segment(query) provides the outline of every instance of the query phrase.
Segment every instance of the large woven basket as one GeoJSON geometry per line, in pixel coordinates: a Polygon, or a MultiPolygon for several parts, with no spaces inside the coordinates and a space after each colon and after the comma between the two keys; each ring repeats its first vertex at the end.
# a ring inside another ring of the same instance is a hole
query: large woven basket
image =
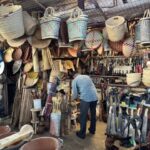
{"type": "Polygon", "coordinates": [[[42,39],[52,38],[53,39],[58,39],[59,34],[60,24],[61,19],[58,17],[54,15],[54,8],[50,7],[48,7],[45,11],[43,19],[42,17],[40,21],[41,27],[41,31],[42,39]]]}
{"type": "Polygon", "coordinates": [[[69,36],[69,42],[80,40],[84,40],[86,38],[87,26],[88,20],[88,16],[83,14],[82,10],[78,7],[76,8],[72,11],[70,18],[67,21],[68,32],[69,36]]]}
{"type": "Polygon", "coordinates": [[[115,42],[117,42],[123,39],[125,35],[127,27],[126,29],[126,23],[124,17],[120,16],[115,16],[113,17],[112,17],[107,20],[105,21],[107,22],[105,22],[108,35],[109,40],[115,42]]]}
{"type": "Polygon", "coordinates": [[[5,6],[0,6],[0,34],[6,39],[15,39],[22,36],[24,33],[23,15],[22,10],[22,6],[18,5],[11,5],[13,4],[5,6]]]}
{"type": "Polygon", "coordinates": [[[141,44],[146,45],[148,44],[149,46],[150,42],[150,9],[146,9],[148,10],[145,10],[143,18],[139,21],[141,21],[140,31],[141,29],[141,44]]]}

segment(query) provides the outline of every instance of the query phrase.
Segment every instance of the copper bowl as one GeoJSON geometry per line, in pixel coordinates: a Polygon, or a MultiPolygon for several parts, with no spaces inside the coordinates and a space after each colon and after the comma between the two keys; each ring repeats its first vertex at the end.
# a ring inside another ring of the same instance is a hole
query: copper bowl
{"type": "Polygon", "coordinates": [[[0,139],[6,135],[11,132],[11,130],[9,126],[0,126],[0,139]]]}
{"type": "Polygon", "coordinates": [[[27,143],[23,145],[20,149],[21,150],[42,150],[40,149],[45,150],[59,150],[59,144],[58,140],[52,137],[42,137],[34,139],[27,143]]]}

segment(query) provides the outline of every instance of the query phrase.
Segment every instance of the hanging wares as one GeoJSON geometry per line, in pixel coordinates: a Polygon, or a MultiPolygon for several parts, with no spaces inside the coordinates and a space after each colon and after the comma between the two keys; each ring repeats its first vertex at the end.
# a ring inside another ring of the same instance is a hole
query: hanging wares
{"type": "Polygon", "coordinates": [[[86,38],[87,26],[88,20],[88,16],[84,14],[83,14],[82,10],[79,7],[75,8],[72,12],[70,17],[67,21],[68,30],[69,38],[69,42],[80,40],[84,40],[86,38]],[[76,15],[77,12],[77,17],[76,15]]]}

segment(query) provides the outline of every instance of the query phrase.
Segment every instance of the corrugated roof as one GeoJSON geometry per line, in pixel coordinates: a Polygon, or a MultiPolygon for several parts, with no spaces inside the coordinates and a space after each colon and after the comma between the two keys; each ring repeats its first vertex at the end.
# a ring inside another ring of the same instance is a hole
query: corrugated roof
{"type": "MultiPolygon", "coordinates": [[[[131,19],[135,17],[140,16],[142,15],[145,9],[150,8],[150,0],[96,0],[86,0],[85,3],[85,14],[86,12],[89,16],[89,23],[95,22],[100,23],[104,23],[105,19],[110,17],[113,16],[119,15],[123,16],[127,19],[131,19]],[[98,5],[100,8],[100,9],[97,7],[98,5]]],[[[55,8],[59,14],[63,14],[63,11],[67,11],[66,12],[77,6],[77,0],[38,0],[43,6],[48,7],[48,6],[55,7],[55,8]]],[[[43,10],[35,1],[37,0],[15,0],[14,2],[23,6],[23,9],[30,11],[33,10],[40,10],[44,11],[43,10]]]]}

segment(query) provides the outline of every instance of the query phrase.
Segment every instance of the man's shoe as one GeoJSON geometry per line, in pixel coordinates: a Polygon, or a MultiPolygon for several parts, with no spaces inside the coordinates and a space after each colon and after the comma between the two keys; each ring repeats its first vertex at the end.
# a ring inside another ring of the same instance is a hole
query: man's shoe
{"type": "Polygon", "coordinates": [[[90,131],[88,132],[94,135],[95,133],[96,132],[89,129],[91,128],[87,129],[90,131]]]}
{"type": "Polygon", "coordinates": [[[85,135],[81,135],[81,134],[78,130],[76,133],[76,137],[77,136],[82,139],[85,139],[85,135]]]}

